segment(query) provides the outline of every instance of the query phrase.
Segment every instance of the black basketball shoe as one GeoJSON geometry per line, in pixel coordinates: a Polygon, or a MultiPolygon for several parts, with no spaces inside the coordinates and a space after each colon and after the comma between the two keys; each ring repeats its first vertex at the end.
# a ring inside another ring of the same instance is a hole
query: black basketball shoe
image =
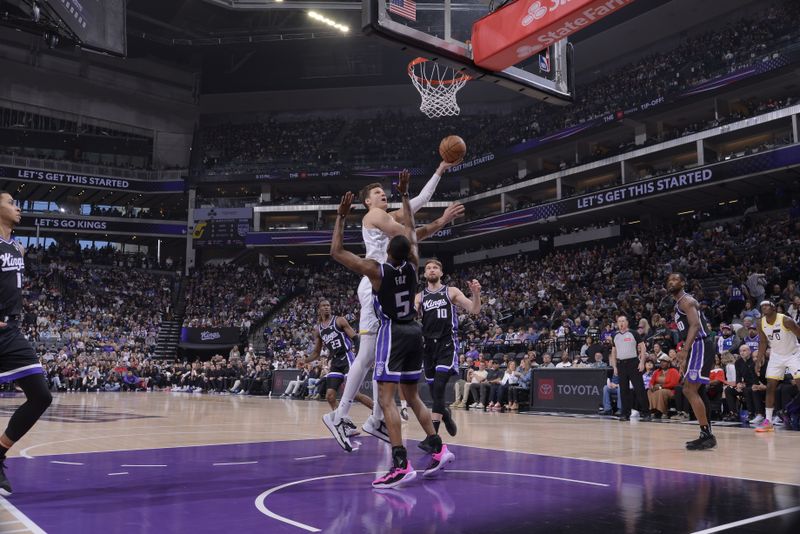
{"type": "Polygon", "coordinates": [[[5,474],[5,457],[0,460],[0,496],[10,496],[12,493],[12,489],[10,483],[5,474]]]}
{"type": "Polygon", "coordinates": [[[444,412],[442,415],[442,421],[444,424],[447,431],[451,436],[455,436],[457,432],[457,426],[455,422],[452,418],[451,412],[449,408],[445,408],[444,412]]]}
{"type": "Polygon", "coordinates": [[[700,436],[698,439],[686,442],[686,450],[704,450],[711,449],[717,446],[717,442],[715,436],[709,432],[701,432],[700,436]]]}

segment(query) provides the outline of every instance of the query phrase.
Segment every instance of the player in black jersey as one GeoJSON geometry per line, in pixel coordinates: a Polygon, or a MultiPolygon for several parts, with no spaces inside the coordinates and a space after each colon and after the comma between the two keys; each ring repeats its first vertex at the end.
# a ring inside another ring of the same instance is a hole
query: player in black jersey
{"type": "MultiPolygon", "coordinates": [[[[319,359],[323,345],[329,353],[329,371],[326,377],[326,400],[334,411],[337,407],[336,394],[348,373],[350,366],[356,357],[353,351],[352,340],[357,335],[346,319],[340,316],[332,316],[331,306],[329,300],[323,299],[318,304],[318,316],[319,320],[312,334],[315,344],[310,356],[305,361],[309,362],[319,359]]],[[[347,417],[342,418],[347,428],[346,435],[350,437],[358,435],[357,426],[347,417]]],[[[371,410],[373,406],[373,400],[361,393],[357,393],[354,399],[365,405],[371,410]]],[[[352,447],[348,450],[349,445],[345,440],[340,443],[348,452],[352,452],[352,447]]],[[[338,431],[334,435],[338,442],[338,431]]]]}
{"type": "Polygon", "coordinates": [[[24,262],[24,249],[12,239],[12,229],[21,221],[21,211],[10,194],[3,192],[0,196],[0,382],[15,382],[24,392],[27,400],[12,415],[5,431],[0,438],[0,495],[7,496],[13,492],[5,473],[4,460],[9,449],[31,429],[51,403],[52,398],[44,376],[44,371],[31,345],[19,329],[23,306],[21,290],[23,286],[24,262]]]}
{"type": "Polygon", "coordinates": [[[402,196],[403,208],[402,222],[406,229],[406,235],[393,236],[387,248],[388,262],[381,264],[374,260],[361,258],[343,248],[344,223],[350,211],[353,197],[351,191],[345,194],[339,207],[331,247],[331,256],[335,260],[356,273],[368,276],[372,286],[376,315],[380,321],[377,337],[374,375],[379,384],[379,402],[383,410],[392,449],[392,467],[389,472],[371,483],[376,488],[391,488],[413,480],[416,476],[403,445],[400,415],[394,399],[399,385],[427,436],[418,446],[430,454],[437,468],[425,471],[424,475],[431,475],[448,463],[442,460],[450,454],[434,430],[429,411],[419,397],[417,385],[422,372],[422,335],[420,325],[415,321],[416,313],[413,303],[418,281],[417,274],[418,257],[416,235],[414,229],[413,212],[410,208],[408,195],[409,171],[402,171],[398,187],[402,196]]]}
{"type": "Polygon", "coordinates": [[[481,307],[479,282],[475,279],[468,283],[472,298],[468,299],[460,289],[440,283],[443,274],[441,261],[430,259],[425,264],[424,276],[427,283],[423,291],[416,295],[415,305],[422,318],[422,329],[424,344],[424,375],[430,387],[433,401],[432,416],[434,428],[438,433],[440,422],[444,422],[450,436],[456,436],[457,427],[445,405],[445,390],[451,375],[458,373],[458,323],[457,306],[472,314],[477,314],[481,307]]]}
{"type": "Polygon", "coordinates": [[[715,346],[706,331],[705,321],[698,302],[685,291],[685,277],[679,273],[671,273],[667,280],[667,289],[675,299],[675,320],[683,345],[678,354],[682,369],[685,368],[685,382],[683,391],[697,418],[701,431],[699,438],[685,443],[688,450],[704,450],[716,447],[716,438],[711,432],[708,415],[709,402],[705,389],[709,381],[709,374],[714,364],[715,346]]]}

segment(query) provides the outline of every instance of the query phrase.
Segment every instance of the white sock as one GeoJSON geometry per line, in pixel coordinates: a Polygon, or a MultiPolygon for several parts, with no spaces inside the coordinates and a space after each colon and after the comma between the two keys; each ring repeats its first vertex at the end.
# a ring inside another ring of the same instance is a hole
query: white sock
{"type": "Polygon", "coordinates": [[[373,416],[377,421],[383,420],[383,412],[379,402],[379,391],[378,382],[374,378],[372,382],[373,388],[373,416]]]}
{"type": "Polygon", "coordinates": [[[407,408],[407,402],[406,400],[402,400],[400,401],[401,405],[401,408],[407,408]]]}
{"type": "Polygon", "coordinates": [[[770,421],[772,421],[774,408],[766,408],[766,419],[770,421]]]}

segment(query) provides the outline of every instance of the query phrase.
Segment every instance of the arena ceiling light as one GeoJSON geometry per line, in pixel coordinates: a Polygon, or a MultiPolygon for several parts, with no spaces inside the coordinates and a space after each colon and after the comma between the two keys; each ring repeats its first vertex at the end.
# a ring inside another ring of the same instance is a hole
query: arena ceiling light
{"type": "Polygon", "coordinates": [[[313,19],[323,23],[337,29],[343,33],[349,32],[349,27],[339,23],[320,14],[315,11],[308,11],[308,16],[313,19]]]}

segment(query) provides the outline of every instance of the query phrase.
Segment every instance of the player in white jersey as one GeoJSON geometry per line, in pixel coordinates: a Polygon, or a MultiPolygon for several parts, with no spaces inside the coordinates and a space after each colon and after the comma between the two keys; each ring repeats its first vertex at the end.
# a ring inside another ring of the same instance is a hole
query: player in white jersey
{"type": "Polygon", "coordinates": [[[788,316],[778,313],[775,304],[770,301],[762,301],[760,305],[762,316],[758,323],[759,329],[759,346],[756,359],[756,364],[759,369],[763,364],[767,347],[769,345],[770,355],[766,372],[767,383],[766,404],[766,419],[756,428],[756,432],[770,432],[774,430],[773,423],[773,413],[775,402],[775,394],[778,383],[784,380],[784,376],[788,372],[796,379],[800,379],[800,345],[797,340],[800,335],[800,326],[788,316]]]}
{"type": "MultiPolygon", "coordinates": [[[[349,372],[349,376],[337,410],[323,416],[323,422],[343,449],[349,453],[353,450],[346,433],[349,422],[349,411],[355,397],[367,373],[374,362],[377,332],[379,323],[374,311],[371,281],[365,275],[359,284],[358,293],[361,308],[359,330],[359,350],[349,372]]],[[[366,250],[366,258],[385,264],[387,258],[387,246],[391,238],[404,233],[404,227],[401,223],[402,210],[388,212],[388,199],[380,183],[371,183],[361,190],[360,199],[368,211],[362,220],[362,234],[366,250]]],[[[444,172],[460,162],[448,163],[443,161],[419,194],[409,201],[414,214],[430,200],[444,172]]],[[[442,216],[433,222],[416,229],[418,241],[427,238],[464,213],[464,206],[454,203],[447,207],[442,216]]],[[[364,431],[387,442],[389,440],[379,403],[374,403],[373,413],[363,425],[364,431]]],[[[377,399],[377,384],[373,379],[373,399],[377,399]]]]}

